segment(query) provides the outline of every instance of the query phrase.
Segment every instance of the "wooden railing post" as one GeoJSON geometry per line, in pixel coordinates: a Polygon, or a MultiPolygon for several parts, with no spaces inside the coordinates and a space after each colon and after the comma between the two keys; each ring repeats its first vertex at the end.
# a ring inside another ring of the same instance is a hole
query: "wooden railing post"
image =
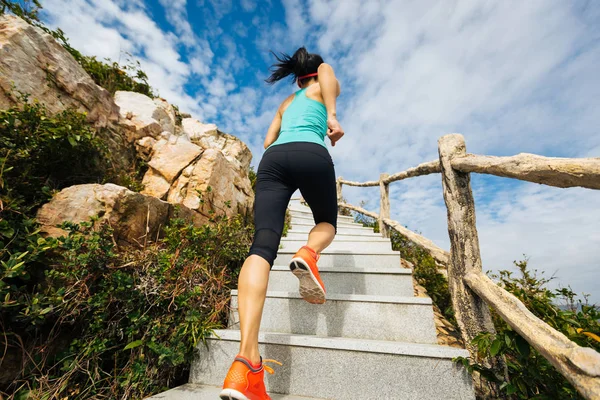
{"type": "MultiPolygon", "coordinates": [[[[466,346],[473,360],[477,360],[477,347],[472,344],[473,338],[482,332],[496,333],[487,304],[465,285],[464,278],[467,273],[482,271],[482,265],[476,223],[474,200],[472,194],[469,175],[455,170],[451,167],[451,160],[455,157],[462,157],[467,153],[463,135],[454,134],[444,136],[438,140],[442,176],[443,194],[447,209],[448,223],[448,229],[451,245],[451,255],[448,267],[448,278],[449,288],[457,322],[466,346]]],[[[495,357],[482,360],[483,364],[496,371],[497,376],[501,378],[507,378],[507,371],[504,359],[500,357],[495,357]]],[[[474,379],[478,392],[487,397],[491,395],[490,390],[499,393],[498,388],[489,383],[485,384],[481,379],[474,379]]]]}
{"type": "Polygon", "coordinates": [[[389,229],[385,223],[384,219],[390,219],[390,211],[389,188],[389,184],[384,182],[385,179],[389,177],[389,174],[383,173],[380,176],[379,184],[380,188],[380,205],[379,220],[378,218],[380,232],[384,238],[389,238],[390,236],[389,229]]]}
{"type": "Polygon", "coordinates": [[[342,201],[342,182],[341,182],[343,178],[341,176],[337,178],[336,185],[337,198],[337,202],[339,205],[342,201]]]}

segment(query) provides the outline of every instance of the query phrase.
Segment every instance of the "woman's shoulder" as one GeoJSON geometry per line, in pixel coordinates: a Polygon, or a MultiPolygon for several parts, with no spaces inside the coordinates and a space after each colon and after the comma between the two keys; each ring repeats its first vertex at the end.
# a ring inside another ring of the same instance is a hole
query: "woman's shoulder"
{"type": "Polygon", "coordinates": [[[280,105],[278,110],[281,115],[283,115],[283,114],[287,108],[291,103],[295,97],[296,93],[293,93],[287,97],[280,105]]]}

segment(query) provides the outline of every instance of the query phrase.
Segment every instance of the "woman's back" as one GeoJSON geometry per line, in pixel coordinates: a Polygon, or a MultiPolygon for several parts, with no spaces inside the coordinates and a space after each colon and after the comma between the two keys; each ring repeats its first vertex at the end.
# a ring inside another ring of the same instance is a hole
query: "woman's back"
{"type": "Polygon", "coordinates": [[[296,142],[309,142],[319,144],[326,147],[324,140],[327,132],[327,112],[324,104],[307,96],[307,92],[309,86],[296,92],[292,101],[286,108],[282,117],[280,134],[278,138],[271,146],[287,143],[296,142]]]}

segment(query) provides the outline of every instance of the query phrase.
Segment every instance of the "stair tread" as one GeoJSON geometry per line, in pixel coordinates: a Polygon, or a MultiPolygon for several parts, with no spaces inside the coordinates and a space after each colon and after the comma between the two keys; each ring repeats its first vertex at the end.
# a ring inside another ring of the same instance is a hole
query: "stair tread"
{"type": "MultiPolygon", "coordinates": [[[[391,255],[396,256],[400,256],[400,252],[392,250],[386,251],[375,251],[353,250],[329,250],[327,249],[321,252],[321,256],[336,255],[375,255],[373,256],[379,255],[386,256],[391,255]]],[[[298,250],[288,249],[279,249],[277,254],[295,254],[298,250]]]]}
{"type": "MultiPolygon", "coordinates": [[[[339,238],[336,234],[336,238],[335,238],[332,243],[349,242],[360,242],[355,239],[347,238],[339,238]]],[[[376,237],[372,239],[374,240],[369,241],[369,243],[384,243],[391,244],[390,240],[385,238],[377,237],[376,237]]],[[[282,237],[280,242],[294,242],[301,241],[301,239],[290,239],[286,237],[282,237]]],[[[365,242],[361,242],[361,244],[363,243],[365,242]]]]}
{"type": "MultiPolygon", "coordinates": [[[[160,399],[165,400],[214,400],[219,398],[218,396],[222,389],[220,386],[205,385],[189,383],[150,397],[146,400],[156,400],[160,399]]],[[[321,400],[313,397],[302,397],[291,395],[283,395],[281,394],[269,393],[272,400],[321,400]]]]}
{"type": "MultiPolygon", "coordinates": [[[[362,302],[381,303],[407,304],[418,305],[432,305],[432,300],[428,297],[389,296],[354,294],[345,294],[327,293],[326,300],[337,301],[362,302]]],[[[303,299],[298,292],[282,291],[267,291],[266,294],[267,298],[282,298],[303,299]]],[[[237,296],[239,291],[235,289],[231,291],[231,296],[237,296]]]]}
{"type": "MultiPolygon", "coordinates": [[[[377,274],[385,274],[408,275],[412,275],[412,271],[410,269],[397,267],[398,268],[382,267],[319,267],[319,272],[322,273],[324,272],[329,273],[354,273],[377,274]]],[[[274,265],[271,270],[280,271],[284,270],[289,271],[289,265],[274,265]]]]}
{"type": "MultiPolygon", "coordinates": [[[[339,337],[323,337],[308,335],[268,332],[259,332],[259,343],[281,345],[290,345],[294,346],[365,352],[370,353],[379,353],[420,357],[451,359],[460,356],[468,358],[469,354],[467,350],[433,344],[427,344],[366,339],[358,339],[339,337]]],[[[217,337],[209,337],[208,339],[217,340],[240,341],[240,331],[236,330],[222,329],[213,331],[217,337]]]]}

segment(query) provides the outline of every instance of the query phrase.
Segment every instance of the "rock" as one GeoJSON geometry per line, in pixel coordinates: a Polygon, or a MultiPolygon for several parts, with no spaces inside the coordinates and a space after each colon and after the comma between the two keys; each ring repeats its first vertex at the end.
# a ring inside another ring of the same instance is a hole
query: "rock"
{"type": "Polygon", "coordinates": [[[87,114],[87,120],[97,128],[109,128],[98,130],[98,134],[103,138],[109,147],[112,160],[118,167],[129,168],[133,159],[133,149],[124,136],[114,125],[119,118],[119,109],[108,91],[98,86],[74,58],[50,35],[15,16],[5,14],[0,16],[0,108],[6,109],[19,104],[18,93],[29,94],[31,100],[36,100],[45,105],[49,112],[53,114],[69,109],[74,109],[87,114]]]}
{"type": "Polygon", "coordinates": [[[98,216],[100,221],[107,221],[114,230],[115,239],[119,244],[142,245],[147,241],[156,239],[172,217],[182,217],[198,226],[209,222],[207,218],[181,205],[173,205],[153,197],[133,192],[123,187],[112,184],[86,184],[72,186],[63,190],[53,197],[51,201],[40,208],[37,215],[38,222],[42,225],[42,232],[54,237],[65,235],[65,231],[56,226],[68,220],[74,223],[88,222],[91,217],[98,216]]]}
{"type": "Polygon", "coordinates": [[[167,198],[169,202],[182,204],[207,216],[211,215],[210,210],[227,215],[233,215],[240,211],[244,212],[252,209],[253,199],[253,192],[248,178],[244,175],[240,175],[238,170],[225,157],[222,152],[216,149],[207,149],[193,167],[186,168],[176,181],[167,198]],[[202,194],[202,199],[198,192],[202,194]]]}
{"type": "Polygon", "coordinates": [[[153,148],[157,141],[157,140],[149,136],[148,136],[141,139],[137,140],[135,144],[138,156],[145,161],[149,161],[151,157],[153,148]]]}
{"type": "Polygon", "coordinates": [[[247,145],[234,136],[220,132],[214,124],[203,124],[197,120],[192,118],[184,118],[182,121],[182,128],[185,135],[193,142],[206,149],[212,148],[221,150],[228,160],[237,165],[240,169],[247,170],[252,159],[252,155],[247,145]]]}
{"type": "Polygon", "coordinates": [[[175,113],[173,107],[163,99],[157,99],[153,100],[149,97],[140,93],[124,91],[116,91],[114,100],[120,109],[119,113],[120,117],[119,123],[126,129],[129,135],[128,139],[132,142],[145,136],[158,137],[162,132],[175,133],[175,113]]]}
{"type": "Polygon", "coordinates": [[[184,140],[173,141],[162,139],[155,143],[153,148],[152,157],[149,163],[150,168],[144,177],[143,182],[145,188],[142,193],[163,199],[167,194],[172,184],[182,171],[202,154],[203,149],[194,144],[184,140]]]}

